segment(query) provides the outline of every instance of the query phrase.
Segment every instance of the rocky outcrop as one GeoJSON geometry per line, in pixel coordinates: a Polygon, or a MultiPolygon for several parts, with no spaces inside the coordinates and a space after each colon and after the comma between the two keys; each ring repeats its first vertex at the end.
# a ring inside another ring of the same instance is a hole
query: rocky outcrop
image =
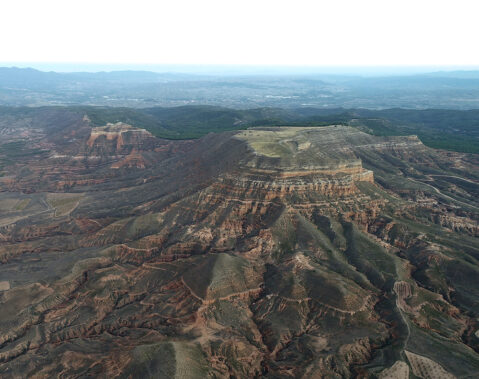
{"type": "Polygon", "coordinates": [[[114,124],[109,123],[105,126],[92,128],[85,147],[87,153],[91,156],[109,154],[113,156],[130,154],[132,150],[141,151],[152,151],[157,145],[158,140],[150,133],[144,129],[135,128],[130,125],[119,122],[114,124]]]}

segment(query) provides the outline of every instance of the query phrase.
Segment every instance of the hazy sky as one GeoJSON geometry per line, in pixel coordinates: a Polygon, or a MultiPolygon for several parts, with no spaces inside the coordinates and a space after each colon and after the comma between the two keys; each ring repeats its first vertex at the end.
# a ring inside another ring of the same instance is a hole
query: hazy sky
{"type": "Polygon", "coordinates": [[[478,37],[479,33],[479,1],[407,0],[339,0],[293,1],[269,0],[159,0],[155,1],[89,0],[0,0],[0,62],[85,62],[108,63],[226,64],[343,65],[479,65],[478,37]]]}

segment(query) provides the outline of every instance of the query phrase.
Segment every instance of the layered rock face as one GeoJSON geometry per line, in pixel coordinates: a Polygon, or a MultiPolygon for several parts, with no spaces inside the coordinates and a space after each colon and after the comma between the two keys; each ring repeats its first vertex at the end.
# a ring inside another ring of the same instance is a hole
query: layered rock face
{"type": "Polygon", "coordinates": [[[334,145],[332,136],[345,128],[338,126],[323,128],[320,139],[312,128],[273,128],[262,130],[250,130],[236,134],[235,138],[246,141],[249,147],[253,150],[254,156],[243,160],[240,167],[240,175],[234,174],[221,179],[226,183],[231,182],[231,186],[243,189],[239,191],[252,190],[261,190],[269,193],[269,198],[291,196],[308,196],[308,194],[321,194],[326,196],[335,197],[357,193],[356,182],[374,182],[372,171],[364,169],[361,162],[351,150],[345,150],[343,146],[334,145]]]}
{"type": "Polygon", "coordinates": [[[414,137],[374,137],[344,125],[316,128],[265,128],[208,136],[196,141],[180,142],[161,141],[120,124],[93,130],[85,120],[82,141],[49,140],[57,155],[71,153],[64,161],[49,155],[58,173],[68,172],[69,187],[55,185],[56,176],[47,176],[42,183],[32,176],[41,169],[28,161],[31,173],[11,174],[0,195],[0,377],[158,377],[199,378],[302,377],[306,378],[357,377],[473,377],[479,370],[478,318],[479,314],[479,248],[477,237],[479,171],[474,157],[430,150],[414,137]],[[146,165],[118,165],[134,150],[149,158],[146,165]],[[74,156],[102,151],[104,165],[81,159],[73,166],[74,156]]]}
{"type": "Polygon", "coordinates": [[[44,116],[41,112],[34,121],[20,119],[14,127],[4,129],[6,142],[12,144],[20,144],[22,151],[15,155],[15,161],[7,156],[7,161],[11,164],[1,167],[0,183],[4,189],[26,192],[53,191],[79,191],[75,187],[87,187],[103,184],[112,188],[121,188],[124,178],[146,178],[145,172],[135,175],[135,169],[148,169],[174,154],[182,151],[190,144],[189,140],[174,142],[157,139],[149,132],[124,123],[108,124],[102,127],[91,127],[89,118],[63,112],[59,115],[54,111],[45,112],[44,116]],[[24,130],[19,140],[18,129],[24,130]]]}
{"type": "Polygon", "coordinates": [[[86,144],[90,151],[97,151],[109,153],[111,155],[128,155],[132,150],[144,151],[153,150],[157,144],[157,140],[147,130],[134,128],[130,125],[119,122],[115,124],[110,123],[105,126],[92,128],[91,132],[86,144]]]}

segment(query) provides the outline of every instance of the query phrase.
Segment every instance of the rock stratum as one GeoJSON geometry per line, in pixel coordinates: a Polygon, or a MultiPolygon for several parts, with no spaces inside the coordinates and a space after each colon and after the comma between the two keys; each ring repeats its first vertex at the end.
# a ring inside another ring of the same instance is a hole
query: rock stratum
{"type": "Polygon", "coordinates": [[[259,128],[208,136],[195,141],[170,141],[157,139],[147,132],[122,123],[93,128],[88,119],[57,110],[44,110],[33,119],[2,120],[0,199],[0,377],[5,378],[95,377],[216,378],[353,378],[473,378],[479,371],[479,228],[479,168],[477,156],[428,149],[415,137],[375,137],[347,126],[259,128]]]}

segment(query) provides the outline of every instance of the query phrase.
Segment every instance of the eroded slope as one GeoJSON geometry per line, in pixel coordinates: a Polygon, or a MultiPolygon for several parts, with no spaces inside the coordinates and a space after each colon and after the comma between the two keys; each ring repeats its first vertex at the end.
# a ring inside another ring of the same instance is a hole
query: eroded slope
{"type": "Polygon", "coordinates": [[[479,174],[475,157],[430,150],[414,137],[374,137],[348,127],[256,129],[207,137],[194,142],[165,142],[134,132],[130,148],[121,134],[130,127],[120,126],[92,129],[85,118],[63,134],[85,130],[76,140],[49,135],[48,129],[41,129],[54,152],[44,162],[19,161],[1,185],[0,252],[0,376],[5,377],[99,376],[104,377],[352,377],[356,376],[401,377],[473,376],[479,369],[478,340],[479,268],[477,181],[479,174]],[[149,159],[145,165],[117,165],[134,150],[149,159]],[[44,165],[54,166],[57,173],[37,179],[44,165]],[[80,153],[87,157],[93,147],[102,160],[74,159],[80,153]],[[58,186],[59,177],[70,185],[58,186]]]}

